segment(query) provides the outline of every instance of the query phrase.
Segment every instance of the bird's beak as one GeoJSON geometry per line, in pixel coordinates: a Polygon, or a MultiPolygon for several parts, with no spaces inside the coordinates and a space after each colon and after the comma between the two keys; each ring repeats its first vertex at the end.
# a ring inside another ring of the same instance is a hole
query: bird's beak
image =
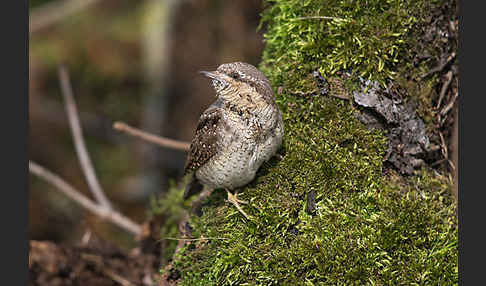
{"type": "Polygon", "coordinates": [[[214,88],[216,91],[216,96],[218,96],[219,91],[223,90],[230,84],[225,80],[223,75],[217,71],[210,72],[208,71],[199,71],[199,73],[204,75],[212,80],[212,84],[214,88]]]}
{"type": "Polygon", "coordinates": [[[217,73],[215,72],[203,71],[199,71],[200,74],[202,74],[207,77],[213,79],[217,80],[221,80],[217,73]]]}

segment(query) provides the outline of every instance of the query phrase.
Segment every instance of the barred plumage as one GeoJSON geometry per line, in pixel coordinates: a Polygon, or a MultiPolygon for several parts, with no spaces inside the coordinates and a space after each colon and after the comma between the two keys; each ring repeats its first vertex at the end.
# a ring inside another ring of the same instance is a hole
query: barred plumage
{"type": "MultiPolygon", "coordinates": [[[[282,117],[269,82],[263,73],[250,64],[237,62],[220,65],[215,72],[201,72],[211,79],[218,98],[200,117],[185,166],[185,173],[193,172],[195,179],[212,188],[225,188],[231,201],[243,214],[247,216],[238,204],[239,200],[228,191],[244,186],[253,180],[258,169],[262,163],[274,155],[281,144],[284,131],[282,117]]],[[[195,192],[193,188],[191,191],[186,190],[185,197],[191,195],[195,192]]],[[[199,185],[191,183],[191,186],[199,185]]]]}

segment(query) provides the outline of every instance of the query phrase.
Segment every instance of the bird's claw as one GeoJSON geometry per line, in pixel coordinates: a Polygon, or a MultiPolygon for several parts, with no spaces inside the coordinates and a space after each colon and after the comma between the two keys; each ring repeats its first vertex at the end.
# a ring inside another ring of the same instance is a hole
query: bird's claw
{"type": "Polygon", "coordinates": [[[238,199],[236,194],[232,194],[231,192],[227,191],[227,193],[228,201],[234,205],[238,210],[241,213],[248,219],[249,219],[249,217],[244,211],[239,204],[248,204],[248,202],[243,200],[238,199]]]}

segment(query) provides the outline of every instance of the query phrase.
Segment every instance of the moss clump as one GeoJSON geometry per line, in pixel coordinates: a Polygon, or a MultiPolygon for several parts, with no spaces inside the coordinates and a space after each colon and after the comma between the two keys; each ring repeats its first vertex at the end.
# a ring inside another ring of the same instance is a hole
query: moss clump
{"type": "Polygon", "coordinates": [[[267,44],[261,66],[275,88],[278,103],[283,113],[286,131],[281,153],[283,158],[274,158],[263,165],[254,181],[240,191],[240,197],[251,202],[243,208],[253,218],[248,221],[232,206],[224,202],[224,191],[216,190],[205,200],[202,217],[192,216],[193,236],[208,239],[193,242],[179,251],[172,267],[181,274],[179,283],[186,285],[426,285],[432,284],[449,285],[457,283],[457,230],[456,207],[450,191],[451,182],[424,169],[419,176],[406,180],[391,175],[384,177],[382,173],[382,162],[386,140],[380,133],[368,130],[354,118],[352,106],[339,99],[308,94],[318,85],[308,74],[317,69],[327,75],[342,68],[351,67],[374,79],[385,79],[392,75],[396,59],[406,45],[400,41],[413,23],[410,15],[422,7],[422,1],[386,1],[367,1],[367,5],[350,1],[273,1],[262,17],[268,23],[267,44]],[[317,14],[341,18],[345,20],[322,21],[318,19],[290,20],[317,14]],[[312,214],[305,211],[309,192],[316,193],[315,210],[312,214]],[[366,57],[378,49],[378,57],[366,57]]]}
{"type": "Polygon", "coordinates": [[[241,197],[251,202],[245,209],[254,219],[248,222],[230,205],[224,203],[224,192],[215,191],[206,202],[202,217],[191,218],[195,237],[210,237],[218,239],[195,243],[181,252],[175,266],[182,274],[183,285],[280,285],[297,284],[362,285],[368,283],[394,285],[425,284],[438,281],[448,284],[457,282],[457,235],[455,226],[454,205],[446,182],[427,173],[406,185],[386,182],[382,179],[381,166],[383,151],[383,138],[378,134],[367,131],[354,120],[351,109],[342,102],[329,98],[288,96],[295,104],[288,104],[285,109],[286,137],[284,143],[285,157],[281,160],[274,159],[262,167],[256,180],[242,191],[241,197]],[[315,216],[305,212],[307,193],[313,190],[317,193],[315,216]]]}
{"type": "Polygon", "coordinates": [[[172,257],[178,241],[171,239],[179,236],[179,230],[178,225],[185,215],[185,208],[189,208],[189,202],[184,202],[182,195],[184,191],[183,187],[178,186],[171,181],[169,187],[168,192],[158,199],[152,198],[150,202],[150,208],[148,216],[151,217],[160,216],[162,223],[160,226],[160,232],[161,238],[160,242],[162,251],[161,256],[163,261],[168,260],[172,257]]]}
{"type": "Polygon", "coordinates": [[[411,0],[392,0],[388,1],[378,0],[371,0],[366,2],[333,0],[321,1],[271,1],[266,1],[270,6],[263,14],[262,23],[268,23],[268,31],[265,35],[266,45],[264,53],[264,65],[272,65],[272,73],[283,76],[291,70],[305,72],[311,68],[319,68],[321,73],[326,76],[331,76],[340,71],[351,69],[357,71],[361,76],[378,80],[383,84],[395,74],[395,69],[399,62],[399,56],[404,54],[408,47],[406,39],[411,29],[421,17],[425,7],[429,1],[411,0]]]}

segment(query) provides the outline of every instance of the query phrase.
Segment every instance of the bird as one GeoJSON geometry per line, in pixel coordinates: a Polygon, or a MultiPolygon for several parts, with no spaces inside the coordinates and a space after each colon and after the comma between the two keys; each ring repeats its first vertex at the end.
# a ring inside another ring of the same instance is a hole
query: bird
{"type": "Polygon", "coordinates": [[[227,200],[231,203],[249,220],[249,217],[240,205],[249,203],[238,198],[237,189],[244,186],[253,180],[260,166],[274,156],[281,145],[284,133],[284,125],[281,112],[277,104],[270,82],[264,73],[251,64],[240,62],[232,62],[219,65],[215,71],[199,71],[205,76],[210,79],[217,99],[201,114],[190,147],[184,168],[184,176],[191,174],[191,178],[184,192],[184,200],[200,191],[204,185],[214,189],[225,189],[227,193],[227,200]]]}

